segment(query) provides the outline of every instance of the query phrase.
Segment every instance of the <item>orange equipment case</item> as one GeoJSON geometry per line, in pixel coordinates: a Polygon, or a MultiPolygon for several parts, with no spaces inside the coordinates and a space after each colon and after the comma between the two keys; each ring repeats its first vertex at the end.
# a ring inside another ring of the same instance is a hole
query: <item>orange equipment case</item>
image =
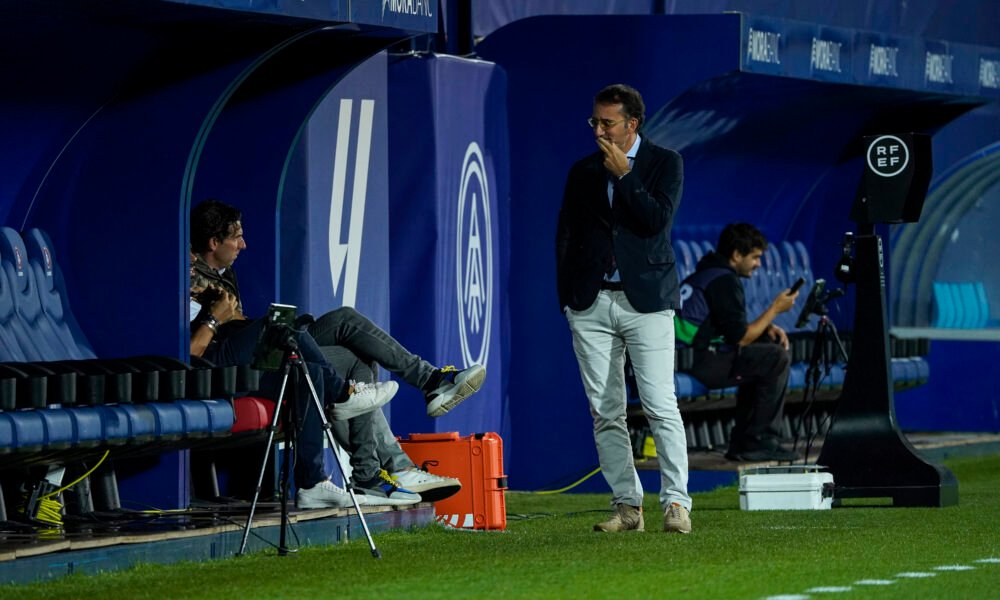
{"type": "Polygon", "coordinates": [[[434,503],[437,522],[457,528],[470,529],[503,530],[506,526],[506,515],[504,491],[507,487],[507,478],[503,471],[502,440],[497,433],[479,433],[461,437],[457,431],[425,434],[412,434],[400,440],[401,447],[418,466],[434,474],[458,478],[462,485],[461,490],[453,496],[434,503]]]}

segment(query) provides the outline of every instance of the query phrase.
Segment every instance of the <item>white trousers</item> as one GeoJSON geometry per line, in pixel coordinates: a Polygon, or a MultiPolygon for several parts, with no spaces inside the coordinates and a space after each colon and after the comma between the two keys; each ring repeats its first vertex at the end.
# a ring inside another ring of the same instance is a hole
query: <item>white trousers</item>
{"type": "Polygon", "coordinates": [[[664,508],[674,501],[691,510],[691,499],[687,492],[688,464],[685,432],[676,397],[674,382],[674,327],[672,310],[641,314],[631,306],[623,292],[601,290],[592,306],[582,311],[566,310],[584,388],[589,400],[594,426],[594,435],[602,471],[613,493],[612,504],[642,505],[643,489],[634,465],[632,450],[626,422],[626,391],[624,377],[625,352],[627,348],[635,372],[639,396],[655,442],[661,478],[660,503],[664,508]]]}

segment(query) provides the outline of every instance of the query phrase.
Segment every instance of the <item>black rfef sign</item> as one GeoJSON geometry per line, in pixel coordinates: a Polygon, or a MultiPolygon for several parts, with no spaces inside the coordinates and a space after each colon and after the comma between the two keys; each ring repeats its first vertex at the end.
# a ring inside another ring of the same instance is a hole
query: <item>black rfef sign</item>
{"type": "Polygon", "coordinates": [[[931,138],[923,134],[908,133],[906,134],[870,136],[862,138],[865,151],[864,169],[850,216],[858,224],[918,222],[932,173],[931,138]]]}

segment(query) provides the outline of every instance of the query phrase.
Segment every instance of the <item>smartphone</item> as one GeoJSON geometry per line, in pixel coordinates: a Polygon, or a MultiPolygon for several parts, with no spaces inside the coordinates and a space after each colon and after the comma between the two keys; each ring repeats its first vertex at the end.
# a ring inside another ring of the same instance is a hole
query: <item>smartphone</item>
{"type": "Polygon", "coordinates": [[[292,305],[278,304],[270,304],[266,319],[266,324],[261,330],[257,345],[255,349],[252,368],[262,371],[280,371],[286,353],[286,349],[275,343],[280,334],[290,330],[294,325],[297,307],[292,305]]]}
{"type": "Polygon", "coordinates": [[[797,292],[802,286],[805,282],[804,278],[800,277],[791,287],[788,293],[791,295],[797,292]]]}

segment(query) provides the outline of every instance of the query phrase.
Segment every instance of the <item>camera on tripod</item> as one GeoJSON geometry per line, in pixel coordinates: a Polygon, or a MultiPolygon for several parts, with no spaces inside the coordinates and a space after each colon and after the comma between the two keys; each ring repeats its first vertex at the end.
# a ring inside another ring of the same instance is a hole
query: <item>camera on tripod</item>
{"type": "Polygon", "coordinates": [[[829,301],[845,294],[844,290],[840,288],[833,290],[824,293],[826,282],[824,279],[817,279],[814,284],[801,310],[797,321],[795,325],[796,329],[801,329],[808,323],[810,316],[814,314],[824,318],[829,312],[827,305],[829,301]]]}
{"type": "MultiPolygon", "coordinates": [[[[310,411],[309,403],[297,409],[295,401],[286,403],[286,391],[291,388],[299,396],[307,396],[320,421],[320,428],[330,448],[340,448],[325,415],[325,408],[299,350],[299,337],[314,320],[308,313],[296,318],[297,306],[272,303],[260,331],[251,367],[261,371],[284,371],[268,431],[265,454],[260,467],[256,488],[237,555],[243,555],[246,551],[253,520],[276,434],[281,430],[284,436],[285,449],[279,487],[281,514],[278,551],[278,556],[287,556],[291,551],[286,544],[286,532],[289,524],[287,507],[290,490],[289,478],[292,468],[290,448],[297,450],[299,423],[296,410],[310,411]]],[[[379,559],[381,555],[374,542],[352,485],[347,483],[346,487],[374,558],[379,559]]],[[[334,461],[344,482],[350,481],[338,458],[334,461]]]]}
{"type": "Polygon", "coordinates": [[[297,332],[294,327],[296,318],[297,307],[292,305],[278,304],[271,304],[266,317],[265,324],[261,330],[255,350],[252,365],[254,369],[261,371],[277,371],[281,369],[284,360],[288,352],[298,349],[297,332]]]}

